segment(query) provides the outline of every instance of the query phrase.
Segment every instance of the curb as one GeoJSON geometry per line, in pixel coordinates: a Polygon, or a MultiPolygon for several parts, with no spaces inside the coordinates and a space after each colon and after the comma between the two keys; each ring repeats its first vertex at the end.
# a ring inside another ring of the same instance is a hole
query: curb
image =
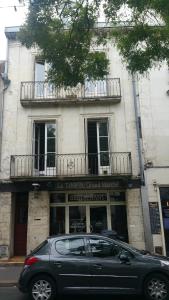
{"type": "Polygon", "coordinates": [[[14,266],[20,266],[20,267],[24,265],[24,263],[22,262],[0,262],[0,267],[14,267],[12,266],[16,267],[14,266]]]}
{"type": "Polygon", "coordinates": [[[13,281],[9,282],[4,282],[6,281],[2,282],[4,281],[0,282],[0,287],[14,287],[15,286],[16,287],[17,286],[17,282],[11,282],[13,281]]]}

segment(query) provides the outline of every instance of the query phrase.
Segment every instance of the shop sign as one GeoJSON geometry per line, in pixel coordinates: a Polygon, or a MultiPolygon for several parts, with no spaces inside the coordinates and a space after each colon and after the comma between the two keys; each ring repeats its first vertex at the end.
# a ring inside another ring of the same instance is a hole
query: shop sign
{"type": "Polygon", "coordinates": [[[161,227],[160,218],[159,207],[157,202],[150,202],[149,204],[150,218],[151,226],[151,230],[152,234],[160,234],[161,232],[161,227]]]}
{"type": "Polygon", "coordinates": [[[67,190],[74,189],[94,189],[103,188],[107,189],[116,188],[120,187],[120,182],[118,181],[83,181],[85,182],[81,181],[82,182],[75,181],[77,182],[56,182],[55,184],[55,188],[58,189],[69,189],[67,190]]]}
{"type": "Polygon", "coordinates": [[[0,245],[0,258],[7,257],[8,255],[8,246],[6,245],[0,245]]]}
{"type": "Polygon", "coordinates": [[[91,193],[87,194],[69,194],[68,197],[68,201],[77,201],[81,202],[85,201],[83,202],[92,201],[107,201],[107,194],[105,193],[91,193]]]}
{"type": "Polygon", "coordinates": [[[70,223],[70,227],[71,231],[76,232],[80,232],[80,231],[82,232],[86,230],[86,225],[84,220],[80,219],[72,219],[70,223]]]}

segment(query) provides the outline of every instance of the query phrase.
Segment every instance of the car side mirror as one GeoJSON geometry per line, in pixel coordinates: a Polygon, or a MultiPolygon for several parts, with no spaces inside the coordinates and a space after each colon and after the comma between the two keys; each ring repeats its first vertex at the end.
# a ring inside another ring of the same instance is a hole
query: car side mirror
{"type": "Polygon", "coordinates": [[[129,263],[130,260],[129,259],[128,255],[125,253],[121,253],[119,256],[119,260],[120,258],[121,263],[129,263]]]}

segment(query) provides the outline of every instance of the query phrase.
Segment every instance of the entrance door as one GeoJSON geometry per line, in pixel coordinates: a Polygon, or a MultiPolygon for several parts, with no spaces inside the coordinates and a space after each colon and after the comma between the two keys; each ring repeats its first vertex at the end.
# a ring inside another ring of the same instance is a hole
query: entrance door
{"type": "Polygon", "coordinates": [[[99,233],[103,230],[107,229],[107,210],[106,206],[94,206],[90,207],[90,224],[91,232],[94,233],[99,233]]]}
{"type": "Polygon", "coordinates": [[[164,235],[165,243],[166,252],[166,256],[169,256],[169,187],[160,187],[160,191],[161,205],[162,212],[163,224],[164,235]]]}
{"type": "Polygon", "coordinates": [[[89,173],[93,175],[98,174],[102,175],[106,175],[110,173],[109,145],[108,128],[108,121],[107,119],[104,119],[100,120],[88,120],[88,125],[87,129],[88,135],[88,161],[89,173]]]}
{"type": "Polygon", "coordinates": [[[56,125],[55,123],[47,122],[48,123],[40,122],[35,122],[34,129],[34,147],[35,159],[34,163],[35,173],[41,174],[42,175],[51,176],[56,174],[56,148],[55,144],[56,134],[56,125]]]}
{"type": "Polygon", "coordinates": [[[27,228],[28,208],[28,194],[26,193],[18,193],[16,194],[15,203],[15,216],[14,235],[14,255],[17,256],[24,256],[26,255],[27,237],[27,228]]]}

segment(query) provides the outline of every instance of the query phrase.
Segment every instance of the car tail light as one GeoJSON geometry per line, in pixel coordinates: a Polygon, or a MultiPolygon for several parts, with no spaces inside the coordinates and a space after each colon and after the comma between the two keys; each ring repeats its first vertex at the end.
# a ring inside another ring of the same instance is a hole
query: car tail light
{"type": "Polygon", "coordinates": [[[25,265],[30,266],[34,264],[40,260],[36,257],[29,257],[25,259],[24,265],[27,266],[25,265]]]}

